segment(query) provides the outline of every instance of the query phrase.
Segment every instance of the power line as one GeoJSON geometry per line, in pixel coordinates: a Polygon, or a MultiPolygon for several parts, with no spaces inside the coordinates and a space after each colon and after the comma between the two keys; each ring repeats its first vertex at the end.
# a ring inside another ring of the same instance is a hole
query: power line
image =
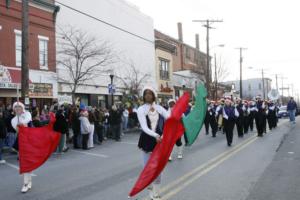
{"type": "Polygon", "coordinates": [[[154,44],[154,42],[146,38],[131,32],[117,26],[105,21],[91,15],[85,12],[79,10],[68,5],[62,3],[58,1],[56,1],[56,3],[69,9],[81,14],[97,21],[107,25],[121,31],[126,33],[143,40],[152,43],[150,44],[154,44]]]}

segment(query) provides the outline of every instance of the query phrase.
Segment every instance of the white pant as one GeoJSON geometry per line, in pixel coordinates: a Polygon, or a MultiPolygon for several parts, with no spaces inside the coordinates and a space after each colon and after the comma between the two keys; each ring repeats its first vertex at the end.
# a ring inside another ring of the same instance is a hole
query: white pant
{"type": "Polygon", "coordinates": [[[28,185],[32,180],[32,176],[31,173],[24,173],[23,175],[24,181],[24,185],[28,185]]]}
{"type": "Polygon", "coordinates": [[[88,144],[88,148],[93,148],[94,146],[93,135],[94,137],[94,124],[91,124],[89,136],[88,144]]]}

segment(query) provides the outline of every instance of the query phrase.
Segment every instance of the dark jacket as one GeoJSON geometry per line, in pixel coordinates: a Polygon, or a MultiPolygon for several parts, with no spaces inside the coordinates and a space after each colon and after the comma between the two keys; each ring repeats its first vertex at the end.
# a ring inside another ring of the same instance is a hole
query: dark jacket
{"type": "Polygon", "coordinates": [[[295,101],[289,101],[287,107],[287,111],[291,111],[297,109],[297,105],[295,101]]]}
{"type": "Polygon", "coordinates": [[[110,118],[109,122],[110,120],[110,125],[120,125],[122,120],[122,118],[121,120],[122,114],[119,110],[115,111],[111,110],[110,114],[110,118]]]}
{"type": "Polygon", "coordinates": [[[74,133],[75,134],[79,134],[80,132],[80,122],[79,118],[80,116],[78,112],[72,112],[71,117],[71,123],[72,129],[74,133]]]}
{"type": "Polygon", "coordinates": [[[59,110],[56,114],[56,120],[54,124],[54,130],[63,134],[66,134],[68,131],[68,124],[65,116],[62,110],[59,110]]]}
{"type": "Polygon", "coordinates": [[[9,133],[16,133],[16,131],[12,126],[11,121],[14,117],[13,113],[12,115],[12,110],[11,110],[8,116],[5,121],[8,134],[9,133]]]}
{"type": "Polygon", "coordinates": [[[3,118],[0,118],[0,138],[2,139],[6,138],[7,132],[5,122],[3,118]]]}

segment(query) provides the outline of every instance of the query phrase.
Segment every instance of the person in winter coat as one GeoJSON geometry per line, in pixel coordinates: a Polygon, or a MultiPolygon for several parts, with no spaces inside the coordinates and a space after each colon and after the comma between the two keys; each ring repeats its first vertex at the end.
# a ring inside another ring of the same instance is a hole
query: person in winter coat
{"type": "Polygon", "coordinates": [[[16,141],[16,137],[17,137],[16,131],[12,126],[11,122],[12,120],[15,116],[12,108],[9,110],[8,110],[5,120],[7,131],[7,142],[8,146],[10,149],[10,151],[15,153],[18,151],[12,147],[14,146],[14,145],[16,141]]]}
{"type": "Polygon", "coordinates": [[[90,124],[89,138],[88,141],[88,148],[94,148],[94,139],[95,123],[95,116],[93,111],[88,111],[88,117],[90,124]]]}
{"type": "MultiPolygon", "coordinates": [[[[31,114],[27,111],[25,109],[25,105],[20,102],[15,102],[13,105],[13,109],[16,114],[16,116],[11,120],[11,124],[12,126],[16,131],[18,134],[18,127],[21,126],[29,127],[32,126],[32,118],[31,114]]],[[[22,193],[25,193],[29,191],[32,187],[32,178],[31,173],[24,173],[23,176],[23,186],[21,190],[22,193]]],[[[17,138],[15,143],[14,148],[18,150],[19,149],[18,138],[17,138]]]]}
{"type": "Polygon", "coordinates": [[[104,118],[104,112],[103,112],[99,109],[96,108],[95,111],[95,132],[97,140],[94,141],[98,144],[102,144],[104,138],[103,134],[104,130],[103,122],[104,118]]]}
{"type": "Polygon", "coordinates": [[[86,110],[82,110],[80,114],[81,115],[79,119],[80,121],[80,127],[82,138],[82,149],[87,150],[88,150],[88,144],[90,129],[90,125],[91,127],[88,117],[88,111],[86,110]]]}
{"type": "Polygon", "coordinates": [[[80,131],[80,121],[79,119],[80,115],[78,111],[78,109],[75,105],[72,109],[70,118],[72,130],[73,132],[73,147],[74,149],[78,149],[79,147],[79,143],[78,139],[79,141],[80,131]]]}
{"type": "Polygon", "coordinates": [[[113,104],[112,109],[110,113],[110,125],[113,137],[116,141],[120,141],[121,138],[120,137],[121,132],[122,112],[119,112],[121,111],[117,109],[116,105],[114,105],[113,104]]]}
{"type": "Polygon", "coordinates": [[[291,97],[288,103],[287,108],[288,114],[289,112],[290,122],[292,122],[293,124],[297,123],[295,121],[295,116],[297,108],[297,106],[296,102],[295,102],[293,97],[291,97]]]}
{"type": "Polygon", "coordinates": [[[1,110],[0,113],[0,164],[4,164],[6,161],[3,159],[2,154],[2,150],[4,146],[4,142],[7,135],[7,133],[5,121],[3,116],[3,112],[1,110]]]}
{"type": "Polygon", "coordinates": [[[61,133],[61,137],[60,142],[58,148],[58,153],[62,154],[63,152],[66,140],[66,134],[68,131],[68,124],[64,111],[64,107],[62,104],[59,108],[59,109],[56,114],[56,120],[54,124],[54,130],[60,133],[61,133]]]}

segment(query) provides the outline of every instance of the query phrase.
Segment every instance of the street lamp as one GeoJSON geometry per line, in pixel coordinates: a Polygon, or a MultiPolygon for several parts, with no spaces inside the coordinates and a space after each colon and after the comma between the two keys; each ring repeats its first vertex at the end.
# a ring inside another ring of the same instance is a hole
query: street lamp
{"type": "Polygon", "coordinates": [[[112,107],[114,104],[114,96],[113,92],[114,94],[113,87],[113,83],[114,75],[112,74],[108,75],[110,76],[111,82],[111,95],[112,103],[112,107]]]}

